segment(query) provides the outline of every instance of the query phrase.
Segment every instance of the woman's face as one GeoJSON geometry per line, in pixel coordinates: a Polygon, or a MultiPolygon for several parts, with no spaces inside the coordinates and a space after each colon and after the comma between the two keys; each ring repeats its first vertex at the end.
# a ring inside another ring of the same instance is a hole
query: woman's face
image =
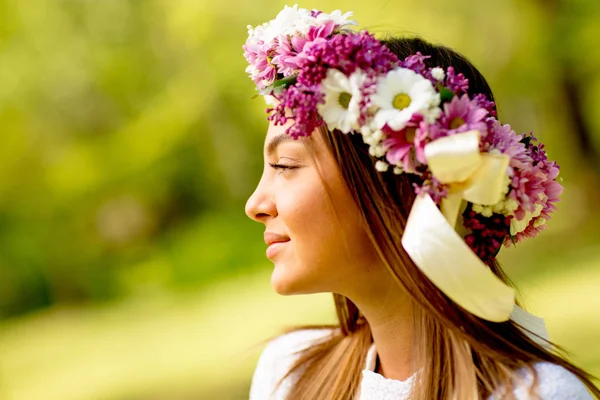
{"type": "Polygon", "coordinates": [[[320,133],[316,131],[308,138],[294,140],[284,133],[289,125],[277,126],[271,123],[267,132],[264,149],[264,170],[258,186],[246,203],[246,213],[252,219],[265,225],[265,241],[268,245],[267,256],[274,264],[271,282],[275,290],[281,294],[293,294],[323,292],[332,292],[349,295],[359,290],[379,263],[377,255],[362,226],[358,210],[337,166],[320,133]]]}

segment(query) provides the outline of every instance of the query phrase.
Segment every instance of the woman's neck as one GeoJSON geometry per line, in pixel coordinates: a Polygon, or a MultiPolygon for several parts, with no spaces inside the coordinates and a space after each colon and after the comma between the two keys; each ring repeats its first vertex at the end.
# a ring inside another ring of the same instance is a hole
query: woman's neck
{"type": "Polygon", "coordinates": [[[363,295],[357,295],[351,298],[369,323],[378,356],[378,367],[377,372],[389,379],[404,381],[414,374],[414,367],[412,362],[413,330],[412,303],[394,281],[389,278],[390,284],[383,287],[373,288],[363,295]]]}

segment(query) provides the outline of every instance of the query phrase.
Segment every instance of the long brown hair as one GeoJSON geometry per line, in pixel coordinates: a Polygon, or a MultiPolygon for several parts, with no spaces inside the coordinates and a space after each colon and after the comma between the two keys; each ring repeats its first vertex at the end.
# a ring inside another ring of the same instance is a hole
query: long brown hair
{"type": "MultiPolygon", "coordinates": [[[[562,366],[574,374],[600,399],[600,391],[592,381],[593,377],[567,360],[561,349],[555,346],[551,350],[535,342],[513,321],[498,323],[486,321],[474,316],[456,305],[429,281],[415,265],[399,244],[415,196],[413,186],[416,178],[408,174],[395,175],[391,172],[381,173],[376,170],[360,135],[346,135],[321,129],[322,134],[362,215],[366,231],[383,262],[402,290],[408,294],[413,304],[413,350],[414,370],[419,370],[411,398],[420,400],[443,399],[467,399],[486,398],[501,387],[505,388],[504,397],[512,398],[514,371],[526,367],[536,376],[532,365],[537,362],[546,361],[562,366]]],[[[364,368],[367,352],[372,342],[370,327],[352,300],[335,293],[334,298],[339,324],[329,327],[331,334],[302,352],[286,376],[299,374],[287,398],[312,400],[323,399],[350,400],[360,384],[360,371],[364,368]]],[[[470,95],[481,93],[493,100],[491,89],[481,74],[465,57],[446,47],[432,44],[418,38],[387,38],[382,41],[401,59],[418,51],[431,57],[425,62],[430,66],[453,67],[469,79],[470,95]]],[[[488,263],[491,270],[505,282],[510,283],[496,261],[488,263]]]]}

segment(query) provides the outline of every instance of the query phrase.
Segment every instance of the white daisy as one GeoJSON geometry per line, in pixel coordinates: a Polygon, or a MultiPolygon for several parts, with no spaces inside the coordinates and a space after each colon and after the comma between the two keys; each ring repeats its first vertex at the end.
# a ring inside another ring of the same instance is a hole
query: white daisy
{"type": "Polygon", "coordinates": [[[415,113],[420,113],[428,122],[433,122],[441,115],[440,102],[440,97],[429,80],[409,69],[403,68],[397,68],[387,73],[385,77],[379,78],[376,89],[376,93],[371,96],[371,102],[379,108],[374,118],[376,126],[380,129],[387,125],[395,131],[403,129],[415,113]]]}
{"type": "Polygon", "coordinates": [[[344,133],[348,133],[359,128],[358,121],[360,114],[360,105],[361,96],[360,89],[364,79],[363,73],[359,70],[353,73],[350,77],[346,77],[343,73],[335,69],[330,69],[321,84],[321,89],[325,95],[325,103],[317,105],[319,113],[327,125],[329,129],[337,129],[344,133]]]}

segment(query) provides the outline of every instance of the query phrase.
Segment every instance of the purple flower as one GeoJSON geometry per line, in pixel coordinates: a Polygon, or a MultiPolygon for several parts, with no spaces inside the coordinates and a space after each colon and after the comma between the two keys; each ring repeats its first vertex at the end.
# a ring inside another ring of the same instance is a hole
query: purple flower
{"type": "Polygon", "coordinates": [[[294,110],[294,124],[287,128],[286,133],[295,139],[304,136],[310,136],[316,128],[322,125],[323,121],[318,113],[317,104],[322,103],[324,96],[317,86],[309,86],[295,85],[285,89],[281,94],[277,95],[279,102],[274,109],[266,110],[270,114],[268,119],[274,121],[275,125],[284,125],[290,117],[286,114],[286,110],[294,110]]]}
{"type": "Polygon", "coordinates": [[[346,32],[335,35],[328,39],[317,40],[300,54],[298,64],[302,68],[297,82],[307,86],[318,84],[325,78],[328,69],[334,68],[349,76],[358,68],[369,74],[382,74],[392,69],[397,64],[398,59],[390,50],[371,35],[367,33],[346,32]]]}
{"type": "Polygon", "coordinates": [[[431,133],[431,138],[435,140],[442,137],[471,130],[478,130],[484,137],[487,132],[487,126],[484,119],[488,114],[487,110],[480,108],[476,101],[471,100],[465,93],[462,97],[454,96],[451,101],[444,104],[444,111],[438,121],[432,125],[431,133]]]}
{"type": "Polygon", "coordinates": [[[459,95],[467,92],[469,86],[468,85],[469,81],[462,73],[456,74],[453,67],[451,66],[447,68],[446,77],[446,86],[453,92],[457,95],[459,95]]]}
{"type": "MultiPolygon", "coordinates": [[[[425,60],[431,57],[429,56],[425,56],[418,52],[416,54],[408,56],[402,61],[399,64],[400,67],[407,68],[412,70],[417,73],[422,75],[426,75],[427,69],[425,65],[425,60]]],[[[431,77],[424,76],[429,79],[431,77]]],[[[433,83],[436,83],[435,79],[433,83]]]]}
{"type": "Polygon", "coordinates": [[[488,100],[486,96],[484,94],[480,93],[481,94],[476,94],[473,98],[473,100],[477,103],[479,107],[486,109],[491,117],[496,117],[497,115],[496,106],[495,102],[488,100]]]}
{"type": "Polygon", "coordinates": [[[498,151],[509,156],[510,160],[509,166],[513,168],[517,168],[521,169],[526,168],[531,165],[533,160],[529,155],[524,143],[522,141],[522,136],[517,134],[511,129],[510,125],[503,125],[495,118],[491,117],[486,120],[488,134],[482,138],[481,150],[485,152],[490,152],[494,150],[498,151]]]}

